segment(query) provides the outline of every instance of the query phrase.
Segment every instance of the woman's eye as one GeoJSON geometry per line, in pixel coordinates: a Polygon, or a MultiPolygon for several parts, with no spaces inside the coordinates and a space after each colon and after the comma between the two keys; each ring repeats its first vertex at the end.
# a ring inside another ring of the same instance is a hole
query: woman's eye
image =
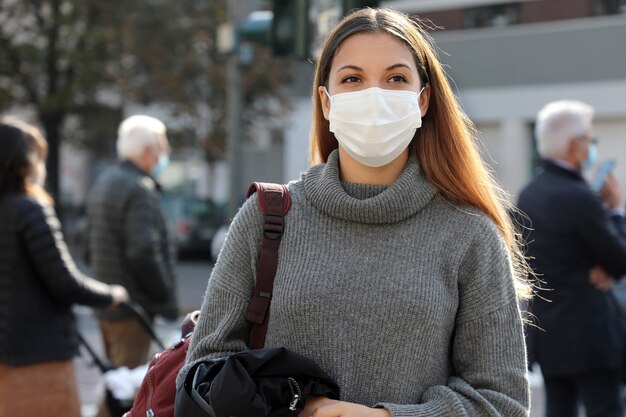
{"type": "Polygon", "coordinates": [[[406,83],[407,81],[407,80],[404,76],[400,75],[395,75],[393,76],[388,80],[394,83],[406,83]]]}
{"type": "Polygon", "coordinates": [[[342,79],[342,83],[355,83],[360,81],[360,79],[358,77],[354,76],[348,76],[342,79]]]}

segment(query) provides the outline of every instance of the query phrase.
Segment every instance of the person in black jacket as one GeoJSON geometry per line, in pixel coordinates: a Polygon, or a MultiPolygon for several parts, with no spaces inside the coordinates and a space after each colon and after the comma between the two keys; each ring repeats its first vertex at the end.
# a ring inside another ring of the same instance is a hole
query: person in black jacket
{"type": "MultiPolygon", "coordinates": [[[[88,238],[90,260],[94,275],[97,279],[110,284],[120,284],[127,288],[132,300],[140,305],[152,317],[159,315],[168,319],[176,319],[178,315],[173,253],[164,218],[159,203],[160,186],[155,179],[167,164],[169,149],[164,124],[155,118],[140,115],[130,117],[122,122],[119,128],[117,146],[120,162],[106,170],[97,180],[91,190],[87,200],[88,238]]],[[[100,312],[100,325],[108,358],[116,366],[137,367],[147,361],[151,341],[146,332],[142,330],[136,319],[121,312],[100,312]]],[[[103,417],[108,416],[108,409],[102,404],[98,416],[103,417]]]]}
{"type": "Polygon", "coordinates": [[[576,416],[579,402],[583,403],[588,417],[622,417],[622,398],[620,386],[620,370],[624,345],[624,318],[608,287],[590,276],[592,270],[602,270],[611,276],[618,277],[626,273],[626,250],[615,233],[611,221],[618,227],[623,218],[618,187],[605,187],[602,197],[593,192],[580,174],[594,162],[596,152],[592,127],[593,108],[583,103],[567,101],[549,103],[539,112],[535,129],[540,157],[544,158],[543,170],[520,194],[518,207],[529,219],[525,233],[529,262],[538,278],[540,289],[531,306],[531,311],[536,318],[535,326],[529,326],[527,342],[530,360],[539,362],[544,379],[546,394],[546,417],[576,416]]]}
{"type": "Polygon", "coordinates": [[[80,417],[80,407],[72,359],[78,352],[78,340],[75,319],[71,309],[73,304],[103,307],[111,307],[129,299],[124,287],[106,285],[83,275],[74,264],[63,239],[59,222],[52,205],[52,200],[43,189],[47,143],[37,129],[17,120],[6,119],[0,122],[0,417],[37,417],[41,416],[80,417]]]}

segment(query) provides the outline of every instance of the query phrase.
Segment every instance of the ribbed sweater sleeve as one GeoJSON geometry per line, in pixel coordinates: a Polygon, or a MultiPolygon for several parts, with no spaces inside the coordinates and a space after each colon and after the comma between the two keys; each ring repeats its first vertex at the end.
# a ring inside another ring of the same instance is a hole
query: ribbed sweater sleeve
{"type": "Polygon", "coordinates": [[[255,195],[246,201],[233,220],[221,251],[209,280],[200,316],[193,334],[185,365],[179,374],[177,382],[181,383],[181,378],[194,363],[201,359],[219,358],[248,349],[247,344],[251,326],[244,320],[255,281],[256,261],[260,246],[260,238],[262,231],[262,215],[257,206],[257,197],[255,195]]]}
{"type": "Polygon", "coordinates": [[[52,207],[42,205],[30,199],[24,199],[21,204],[20,221],[19,229],[22,242],[40,280],[51,296],[58,302],[65,305],[78,304],[101,307],[110,304],[112,300],[109,286],[86,276],[79,270],[74,262],[64,241],[60,223],[52,207]]]}
{"type": "Polygon", "coordinates": [[[527,380],[526,354],[521,317],[515,295],[511,263],[504,243],[494,225],[483,215],[479,220],[481,234],[468,235],[469,245],[461,261],[458,273],[459,293],[459,304],[452,343],[452,359],[454,372],[445,385],[432,386],[425,391],[419,405],[381,403],[376,406],[388,409],[394,417],[433,417],[438,416],[457,417],[528,417],[530,402],[530,393],[527,380]]]}

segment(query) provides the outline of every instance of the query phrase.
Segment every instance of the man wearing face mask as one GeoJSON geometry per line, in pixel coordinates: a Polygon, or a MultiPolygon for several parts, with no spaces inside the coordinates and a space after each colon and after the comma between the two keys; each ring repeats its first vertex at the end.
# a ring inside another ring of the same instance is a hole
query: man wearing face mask
{"type": "MultiPolygon", "coordinates": [[[[167,166],[169,149],[165,125],[157,119],[146,116],[132,116],[122,122],[118,130],[117,150],[120,162],[111,167],[100,176],[93,187],[87,201],[88,233],[89,254],[94,276],[102,282],[120,284],[127,288],[131,300],[141,305],[151,318],[158,314],[168,319],[175,319],[178,315],[173,257],[164,218],[159,205],[159,185],[156,180],[167,166]]],[[[148,359],[150,339],[134,317],[130,317],[121,312],[102,311],[98,313],[107,356],[115,367],[125,366],[133,368],[145,363],[148,359]]],[[[108,416],[106,407],[101,406],[98,417],[108,416]]]]}
{"type": "Polygon", "coordinates": [[[618,187],[606,187],[600,195],[593,192],[580,174],[594,164],[597,151],[592,129],[593,108],[583,103],[572,101],[560,101],[547,104],[539,113],[535,129],[539,155],[544,158],[543,171],[520,193],[519,208],[527,217],[523,233],[530,265],[537,276],[539,288],[530,309],[535,318],[535,326],[529,326],[527,339],[530,362],[537,361],[541,367],[546,390],[546,416],[576,416],[579,401],[583,403],[588,417],[621,417],[623,412],[620,384],[620,370],[624,346],[624,322],[623,315],[607,286],[591,278],[593,269],[602,269],[612,276],[622,276],[626,271],[626,250],[614,233],[611,222],[619,225],[623,218],[618,187]]]}

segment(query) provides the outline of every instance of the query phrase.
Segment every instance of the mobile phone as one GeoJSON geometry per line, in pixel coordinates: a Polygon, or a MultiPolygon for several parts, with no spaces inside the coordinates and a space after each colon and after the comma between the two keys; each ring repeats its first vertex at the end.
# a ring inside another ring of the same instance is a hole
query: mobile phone
{"type": "Polygon", "coordinates": [[[607,177],[613,170],[616,164],[617,160],[612,158],[606,160],[602,162],[591,185],[591,187],[594,192],[598,192],[602,188],[607,177]]]}

